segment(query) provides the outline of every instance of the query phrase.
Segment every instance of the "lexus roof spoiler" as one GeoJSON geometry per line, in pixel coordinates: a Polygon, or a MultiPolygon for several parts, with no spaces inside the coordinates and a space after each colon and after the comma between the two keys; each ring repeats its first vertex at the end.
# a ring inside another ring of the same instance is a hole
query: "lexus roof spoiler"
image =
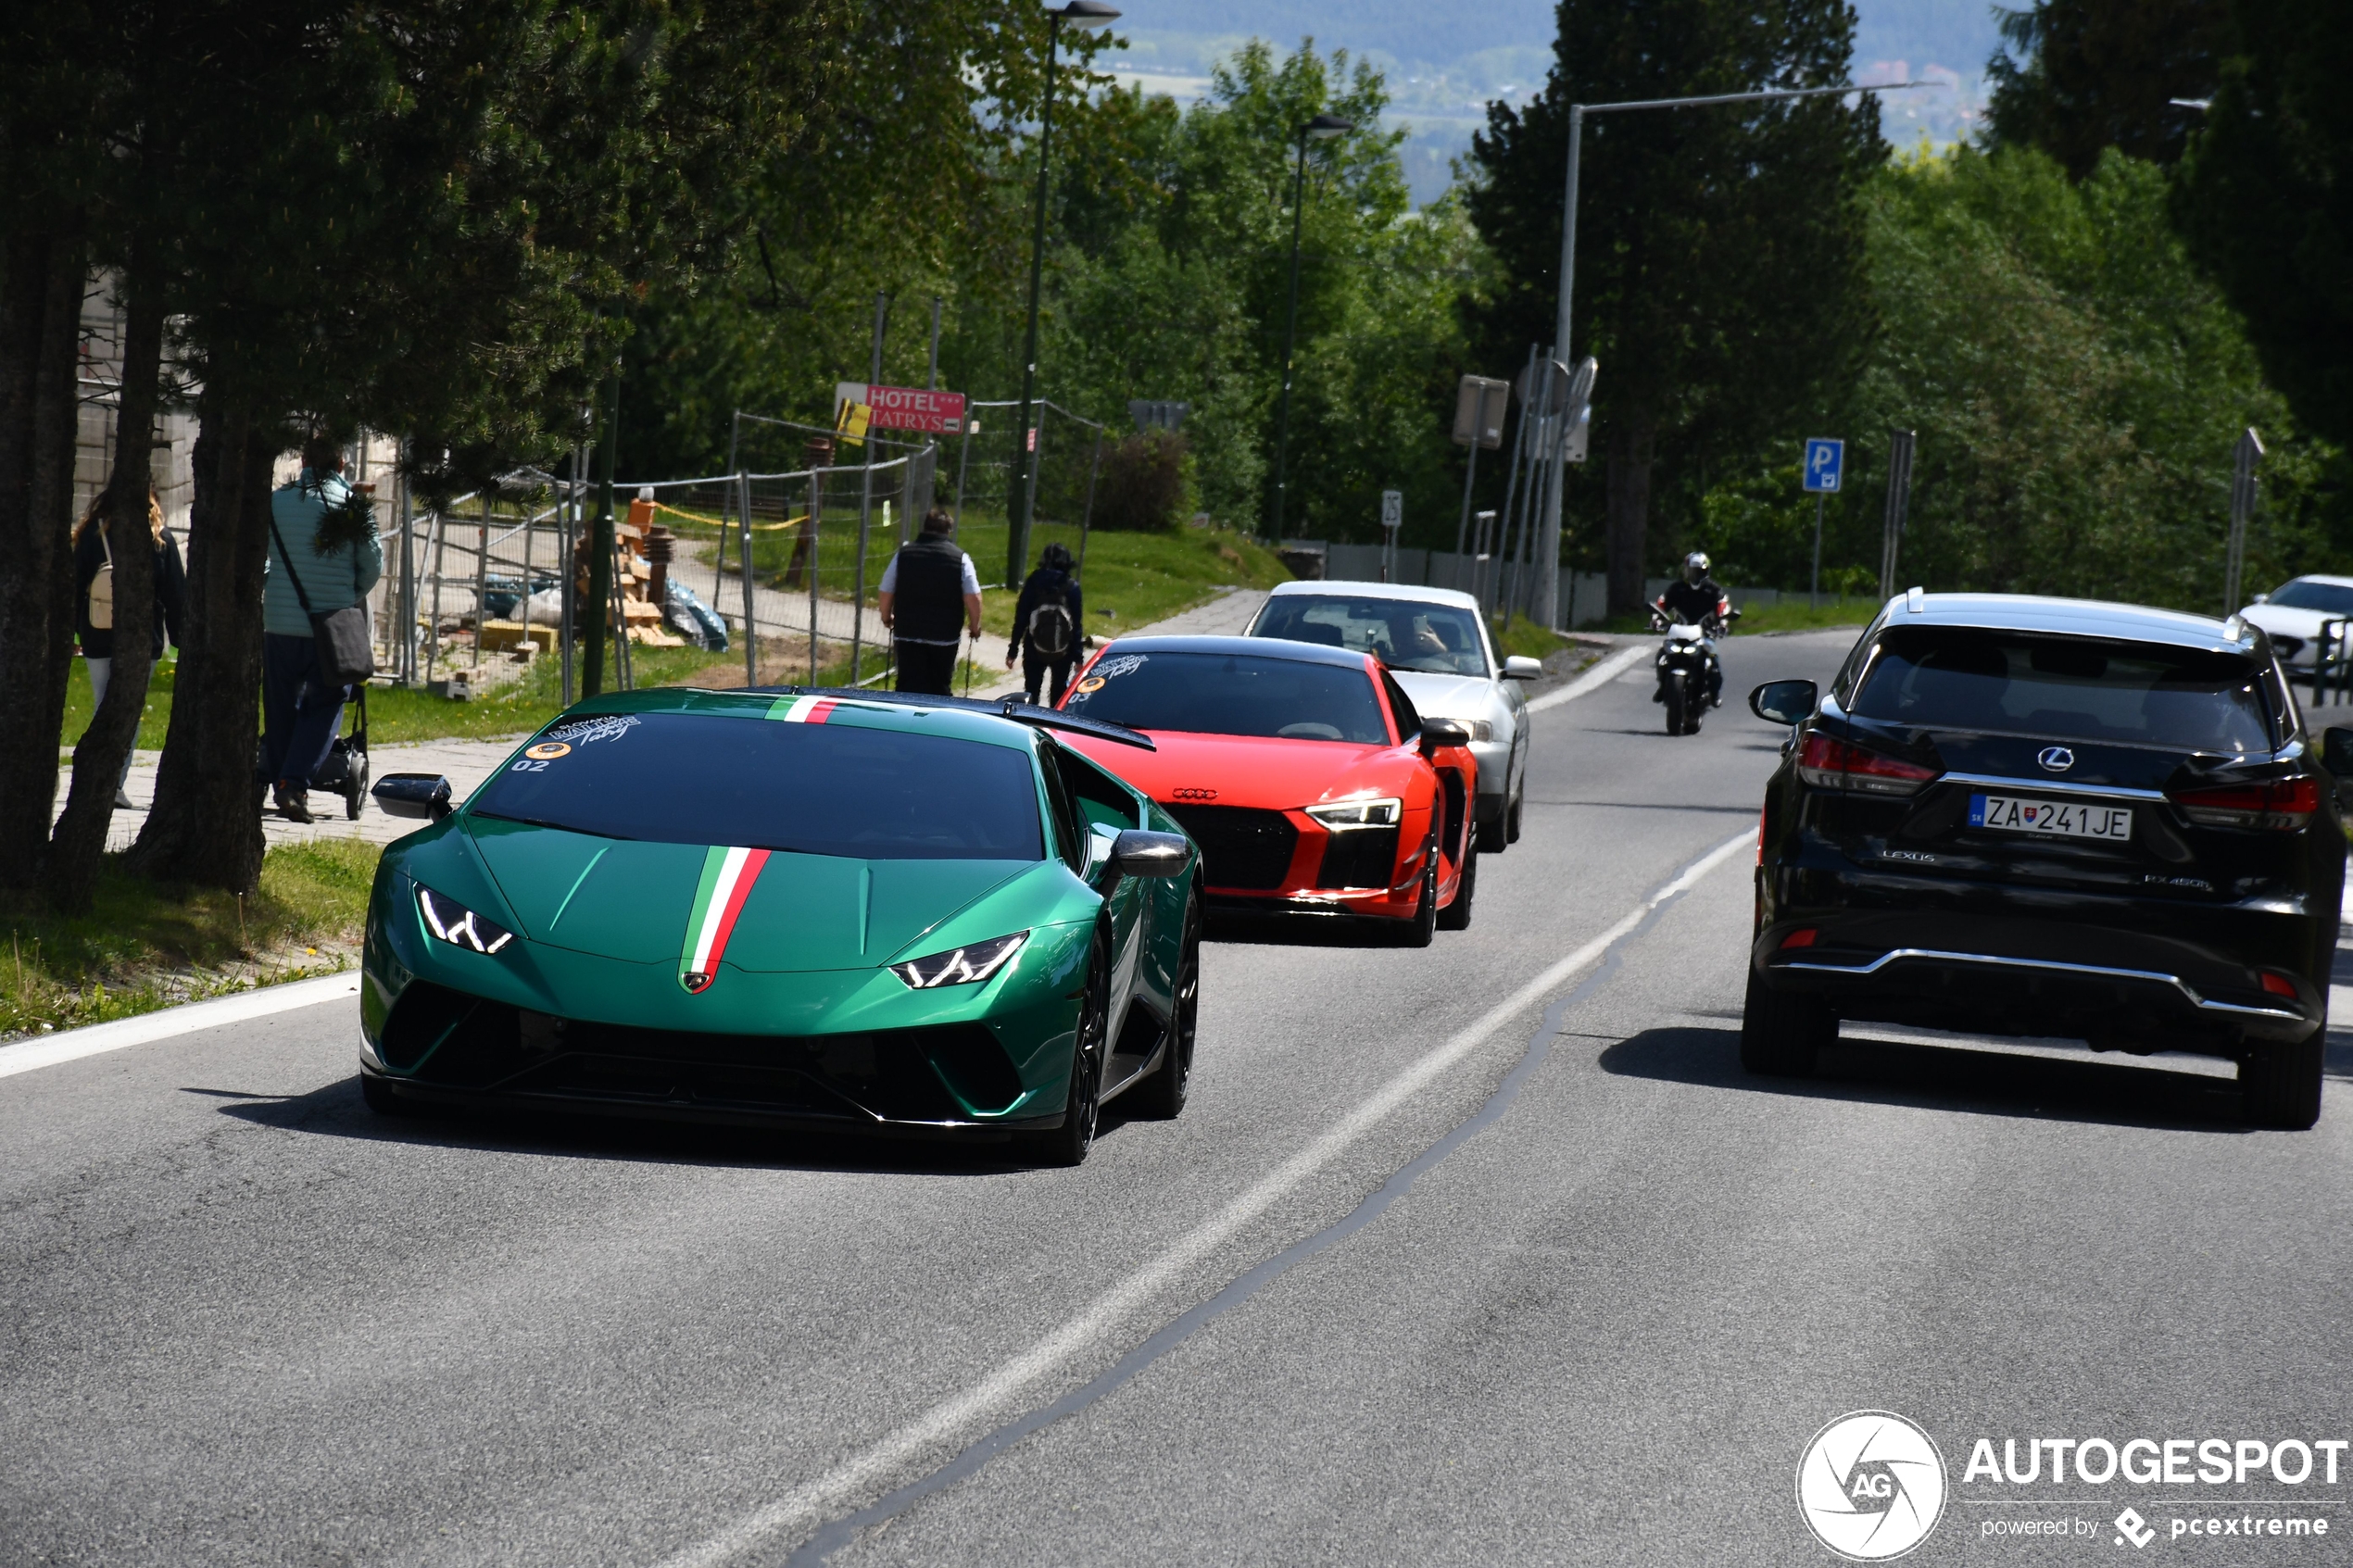
{"type": "Polygon", "coordinates": [[[985,699],[858,689],[779,685],[735,689],[750,693],[781,696],[824,696],[839,700],[900,707],[941,709],[983,714],[1051,730],[1058,730],[1153,751],[1156,745],[1149,735],[1115,723],[1068,713],[1034,704],[1018,696],[985,699]]]}

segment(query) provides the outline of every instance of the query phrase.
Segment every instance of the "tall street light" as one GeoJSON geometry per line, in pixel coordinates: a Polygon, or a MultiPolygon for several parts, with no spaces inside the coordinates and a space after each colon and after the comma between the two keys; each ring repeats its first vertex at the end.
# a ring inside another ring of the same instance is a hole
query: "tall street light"
{"type": "Polygon", "coordinates": [[[1274,491],[1268,538],[1279,546],[1285,516],[1288,420],[1293,376],[1300,254],[1303,204],[1303,182],[1309,141],[1330,141],[1353,131],[1354,122],[1337,116],[1319,113],[1301,127],[1293,197],[1294,229],[1290,262],[1288,316],[1278,418],[1274,491]]]}
{"type": "Polygon", "coordinates": [[[1060,32],[1064,24],[1091,31],[1107,25],[1123,13],[1099,0],[1070,0],[1050,11],[1050,42],[1039,138],[1039,171],[1036,201],[1022,395],[1017,423],[1014,484],[1009,501],[1009,550],[1006,583],[1018,586],[1026,574],[1026,548],[1036,491],[1034,416],[1043,250],[1046,232],[1049,182],[1051,124],[1060,32]]]}
{"type": "MultiPolygon", "coordinates": [[[[1575,363],[1570,355],[1579,177],[1583,123],[1586,115],[1882,92],[1941,85],[1933,82],[1907,82],[1895,83],[1768,91],[1570,106],[1560,279],[1557,307],[1555,358],[1566,367],[1575,363]]],[[[1555,624],[1562,503],[1567,446],[1565,423],[1561,439],[1554,441],[1551,459],[1553,467],[1539,556],[1550,568],[1540,572],[1535,610],[1542,626],[1555,624]]]]}

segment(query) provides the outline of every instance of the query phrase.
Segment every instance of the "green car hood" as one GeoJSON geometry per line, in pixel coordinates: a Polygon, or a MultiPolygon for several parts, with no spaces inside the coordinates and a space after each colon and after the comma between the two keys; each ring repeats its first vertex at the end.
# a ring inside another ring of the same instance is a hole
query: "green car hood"
{"type": "MultiPolygon", "coordinates": [[[[469,833],[527,939],[602,958],[649,963],[678,961],[691,924],[709,897],[713,851],[705,846],[611,839],[487,818],[468,821],[469,833]]],[[[786,972],[856,969],[880,965],[925,932],[1034,865],[1014,860],[860,859],[771,852],[745,894],[725,949],[725,964],[746,972],[786,972]]]]}

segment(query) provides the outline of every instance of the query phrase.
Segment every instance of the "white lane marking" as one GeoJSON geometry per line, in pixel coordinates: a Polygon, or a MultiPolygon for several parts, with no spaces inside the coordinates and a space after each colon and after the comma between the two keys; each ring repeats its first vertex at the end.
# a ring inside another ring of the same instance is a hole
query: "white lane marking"
{"type": "Polygon", "coordinates": [[[44,1039],[0,1047],[0,1079],[199,1030],[231,1024],[324,1003],[359,993],[359,972],[352,971],[303,981],[284,983],[211,1000],[182,1005],[126,1019],[64,1032],[44,1039]]]}
{"type": "Polygon", "coordinates": [[[1567,702],[1597,689],[1653,651],[1648,644],[1639,644],[1614,653],[1565,686],[1529,701],[1526,710],[1531,714],[1567,702]]]}
{"type": "Polygon", "coordinates": [[[1103,1336],[1189,1265],[1226,1242],[1459,1061],[1636,928],[1655,906],[1687,890],[1730,858],[1755,846],[1755,833],[1746,830],[1701,857],[1604,931],[1526,982],[1518,990],[1412,1064],[1310,1144],[1060,1327],[984,1381],[896,1429],[822,1475],[663,1561],[659,1568],[714,1568],[788,1530],[810,1524],[874,1487],[906,1461],[1008,1402],[1103,1336]]]}

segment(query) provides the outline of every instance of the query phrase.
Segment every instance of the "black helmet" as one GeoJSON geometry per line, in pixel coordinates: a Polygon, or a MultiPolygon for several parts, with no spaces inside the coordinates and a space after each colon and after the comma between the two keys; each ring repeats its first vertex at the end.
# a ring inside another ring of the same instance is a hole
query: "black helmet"
{"type": "Polygon", "coordinates": [[[1682,569],[1683,579],[1689,583],[1695,586],[1706,579],[1711,568],[1711,561],[1705,553],[1693,552],[1686,557],[1682,569]]]}
{"type": "Polygon", "coordinates": [[[1067,547],[1059,541],[1047,544],[1041,554],[1040,564],[1046,568],[1067,571],[1074,564],[1072,556],[1067,547]]]}

